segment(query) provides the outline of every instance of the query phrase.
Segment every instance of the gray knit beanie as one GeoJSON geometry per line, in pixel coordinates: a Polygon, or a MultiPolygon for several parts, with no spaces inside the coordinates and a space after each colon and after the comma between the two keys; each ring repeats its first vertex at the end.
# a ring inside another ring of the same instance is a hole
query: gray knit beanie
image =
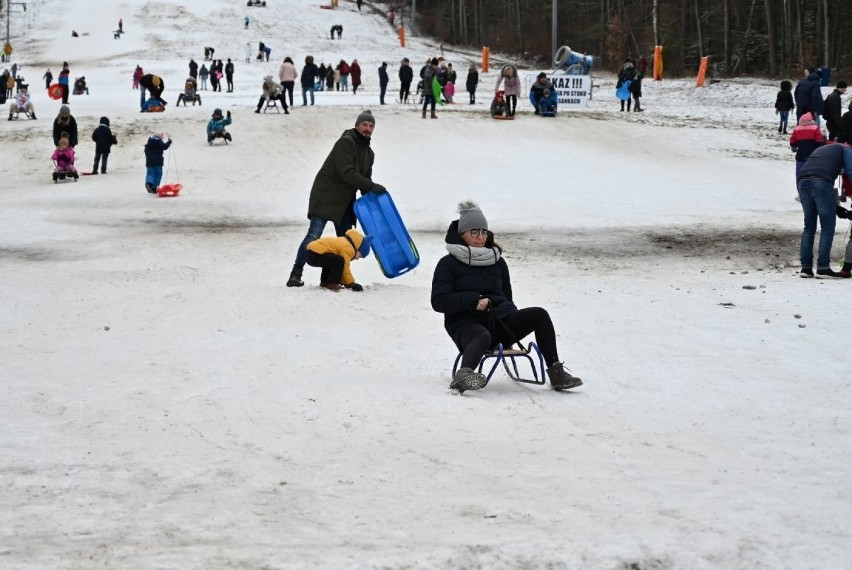
{"type": "Polygon", "coordinates": [[[472,229],[488,229],[487,221],[479,206],[472,201],[468,200],[461,202],[458,206],[459,218],[457,230],[459,234],[472,229]]]}
{"type": "Polygon", "coordinates": [[[60,108],[59,112],[59,116],[64,117],[69,117],[71,113],[70,112],[70,108],[66,105],[62,105],[60,108]]]}
{"type": "Polygon", "coordinates": [[[375,119],[370,110],[363,110],[358,116],[354,125],[357,126],[363,122],[367,122],[371,123],[375,126],[375,119]]]}

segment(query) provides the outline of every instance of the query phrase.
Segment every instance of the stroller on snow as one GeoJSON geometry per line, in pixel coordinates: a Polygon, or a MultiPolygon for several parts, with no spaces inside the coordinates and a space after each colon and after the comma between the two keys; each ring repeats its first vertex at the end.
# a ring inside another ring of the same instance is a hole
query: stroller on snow
{"type": "Polygon", "coordinates": [[[224,128],[232,123],[231,114],[228,110],[226,118],[223,118],[221,109],[217,108],[213,112],[212,117],[207,126],[207,142],[212,146],[214,139],[221,138],[224,140],[226,145],[233,140],[231,134],[224,128]]]}
{"type": "Polygon", "coordinates": [[[185,83],[185,88],[183,93],[179,94],[177,104],[179,106],[182,100],[186,107],[187,102],[191,102],[194,107],[196,102],[201,106],[201,96],[197,92],[197,84],[195,79],[191,77],[188,77],[185,83]]]}
{"type": "Polygon", "coordinates": [[[68,138],[64,136],[59,140],[59,145],[55,150],[51,156],[54,163],[53,180],[56,184],[60,180],[72,180],[76,181],[79,177],[78,173],[74,164],[75,157],[74,148],[70,146],[68,138]]]}

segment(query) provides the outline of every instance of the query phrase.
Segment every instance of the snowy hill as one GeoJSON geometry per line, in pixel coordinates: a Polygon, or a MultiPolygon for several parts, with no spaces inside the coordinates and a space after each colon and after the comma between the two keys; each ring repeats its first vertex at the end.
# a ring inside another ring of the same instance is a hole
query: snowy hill
{"type": "MultiPolygon", "coordinates": [[[[601,568],[605,569],[844,568],[849,564],[850,384],[840,344],[850,331],[840,310],[849,282],[797,278],[800,220],[788,142],[774,130],[774,82],[746,79],[695,89],[691,81],[644,82],[643,113],[618,113],[613,76],[600,72],[590,108],[542,120],[521,100],[517,121],[492,121],[487,114],[496,73],[483,74],[475,106],[462,93],[433,120],[422,120],[418,109],[394,103],[398,61],[407,56],[415,69],[438,49],[430,38],[409,38],[405,49],[381,15],[346,1],[333,11],[303,0],[269,0],[266,9],[223,0],[119,2],[37,0],[26,40],[16,39],[15,59],[31,86],[39,120],[2,121],[6,183],[0,189],[0,456],[0,568],[601,568]],[[478,201],[505,250],[518,306],[544,306],[554,318],[561,355],[586,385],[570,394],[513,382],[499,370],[486,389],[458,396],[447,389],[455,350],[429,300],[432,273],[458,201],[478,201]],[[287,290],[284,283],[305,230],[309,186],[333,143],[364,107],[376,114],[374,179],[390,189],[422,256],[418,270],[388,281],[371,257],[351,267],[365,291],[334,294],[318,288],[319,271],[306,267],[306,287],[287,290]],[[118,139],[107,174],[53,185],[51,124],[59,109],[38,80],[49,66],[56,75],[63,61],[88,80],[91,95],[72,96],[70,107],[79,124],[78,168],[88,172],[95,150],[89,134],[106,115],[118,139]],[[320,64],[358,58],[364,70],[364,92],[317,92],[314,107],[297,105],[290,114],[254,114],[262,79],[290,55],[300,68],[308,53],[320,64]],[[203,106],[174,108],[191,57],[201,64],[205,45],[237,61],[234,93],[202,91],[203,106]],[[165,179],[185,185],[181,197],[161,200],[145,193],[142,145],[157,130],[175,140],[165,179]],[[130,77],[136,65],[164,77],[169,108],[163,115],[140,114],[130,77]],[[204,127],[214,106],[233,112],[233,144],[207,146],[204,127]],[[244,64],[242,47],[262,40],[273,49],[270,62],[244,64]],[[390,63],[389,105],[379,106],[376,68],[390,63]],[[327,38],[334,23],[345,26],[342,41],[327,38]],[[120,17],[127,33],[112,39],[120,17]]],[[[460,76],[480,55],[446,47],[460,76]]],[[[846,226],[838,224],[833,260],[843,256],[846,226]]]]}

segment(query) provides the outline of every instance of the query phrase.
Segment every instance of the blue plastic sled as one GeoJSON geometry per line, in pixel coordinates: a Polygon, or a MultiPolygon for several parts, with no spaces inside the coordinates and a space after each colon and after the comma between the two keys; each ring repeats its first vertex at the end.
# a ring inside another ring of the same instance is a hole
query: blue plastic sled
{"type": "Polygon", "coordinates": [[[616,88],[616,94],[617,98],[623,101],[627,101],[631,98],[630,87],[632,80],[625,80],[620,87],[616,88]]]}
{"type": "Polygon", "coordinates": [[[364,233],[373,236],[372,249],[384,275],[389,278],[395,278],[415,268],[419,263],[419,254],[399,214],[389,193],[385,192],[381,194],[369,193],[363,195],[355,201],[354,208],[356,215],[364,233]]]}

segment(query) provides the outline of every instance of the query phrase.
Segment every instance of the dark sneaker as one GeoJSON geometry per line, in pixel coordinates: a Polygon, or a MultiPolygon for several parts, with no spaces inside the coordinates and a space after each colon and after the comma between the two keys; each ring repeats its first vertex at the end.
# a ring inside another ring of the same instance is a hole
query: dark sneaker
{"type": "Polygon", "coordinates": [[[837,278],[841,278],[843,277],[840,273],[836,272],[829,268],[827,269],[821,269],[817,270],[817,276],[824,277],[837,278]]]}
{"type": "Polygon", "coordinates": [[[286,285],[288,287],[300,287],[304,285],[304,283],[301,278],[302,276],[302,269],[293,267],[295,268],[292,270],[286,285]]]}
{"type": "Polygon", "coordinates": [[[478,390],[485,387],[488,381],[485,375],[476,372],[470,368],[460,368],[455,374],[449,388],[458,390],[461,394],[468,390],[478,390]]]}
{"type": "Polygon", "coordinates": [[[157,191],[155,187],[150,183],[145,182],[145,187],[148,193],[155,194],[157,191]]]}
{"type": "Polygon", "coordinates": [[[814,277],[814,273],[812,269],[810,268],[803,268],[800,272],[800,277],[805,278],[812,278],[814,277]]]}
{"type": "Polygon", "coordinates": [[[547,369],[547,374],[550,379],[551,385],[555,390],[559,391],[578,387],[584,385],[581,379],[572,375],[564,366],[564,364],[560,362],[556,362],[547,369]]]}
{"type": "Polygon", "coordinates": [[[327,289],[334,292],[339,292],[344,287],[340,284],[338,283],[331,283],[321,282],[320,287],[327,289]]]}

